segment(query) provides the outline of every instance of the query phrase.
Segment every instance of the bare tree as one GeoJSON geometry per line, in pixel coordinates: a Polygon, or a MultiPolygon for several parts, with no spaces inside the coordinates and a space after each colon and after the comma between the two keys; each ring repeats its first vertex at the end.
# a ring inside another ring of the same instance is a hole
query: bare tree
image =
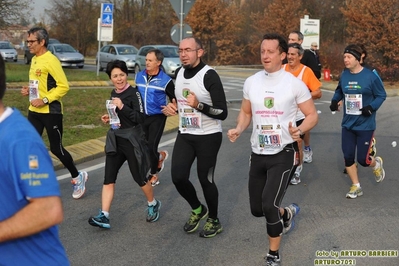
{"type": "Polygon", "coordinates": [[[0,29],[4,29],[11,24],[16,24],[17,21],[21,21],[21,18],[24,18],[26,13],[32,9],[30,7],[31,1],[27,0],[0,0],[0,29]]]}
{"type": "Polygon", "coordinates": [[[380,70],[384,80],[397,80],[399,77],[399,48],[398,44],[399,40],[399,4],[397,0],[380,0],[372,1],[364,0],[348,1],[347,6],[340,9],[344,15],[347,22],[346,30],[348,33],[347,41],[351,43],[360,43],[366,46],[369,56],[368,60],[373,62],[373,66],[380,70]]]}

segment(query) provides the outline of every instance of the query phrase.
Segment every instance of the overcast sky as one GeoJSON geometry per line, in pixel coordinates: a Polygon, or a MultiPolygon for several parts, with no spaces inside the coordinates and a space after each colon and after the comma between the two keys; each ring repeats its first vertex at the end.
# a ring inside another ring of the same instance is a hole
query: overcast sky
{"type": "Polygon", "coordinates": [[[37,20],[40,21],[40,19],[44,14],[44,9],[50,7],[50,4],[51,0],[34,0],[34,5],[32,2],[31,6],[34,8],[33,12],[37,20]]]}

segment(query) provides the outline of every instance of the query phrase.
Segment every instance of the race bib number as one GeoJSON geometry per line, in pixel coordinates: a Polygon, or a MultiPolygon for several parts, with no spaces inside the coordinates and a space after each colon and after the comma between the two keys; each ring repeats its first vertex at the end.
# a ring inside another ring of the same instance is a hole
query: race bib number
{"type": "Polygon", "coordinates": [[[29,80],[29,101],[40,98],[39,95],[39,81],[37,80],[29,80]]]}
{"type": "Polygon", "coordinates": [[[196,110],[192,108],[185,108],[184,107],[183,112],[179,112],[180,116],[180,129],[182,132],[197,131],[202,130],[202,122],[201,118],[202,118],[201,113],[196,110]]]}
{"type": "Polygon", "coordinates": [[[258,137],[259,147],[261,151],[265,150],[270,151],[280,150],[282,143],[282,132],[281,125],[279,124],[272,124],[270,125],[259,125],[257,126],[258,132],[258,137]]]}
{"type": "Polygon", "coordinates": [[[111,100],[106,100],[106,107],[109,117],[109,122],[111,125],[114,124],[120,124],[120,120],[117,113],[116,112],[116,105],[113,104],[111,100]]]}
{"type": "Polygon", "coordinates": [[[345,97],[346,114],[355,115],[360,115],[363,113],[359,110],[363,108],[362,103],[362,94],[346,94],[345,97]]]}

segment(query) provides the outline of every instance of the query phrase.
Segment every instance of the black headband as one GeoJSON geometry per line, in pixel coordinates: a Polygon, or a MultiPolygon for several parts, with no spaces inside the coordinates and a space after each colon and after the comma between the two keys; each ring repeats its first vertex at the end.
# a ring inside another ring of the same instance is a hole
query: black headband
{"type": "Polygon", "coordinates": [[[352,54],[356,59],[357,60],[360,62],[361,56],[361,54],[355,50],[351,49],[345,49],[344,54],[347,53],[352,54]]]}

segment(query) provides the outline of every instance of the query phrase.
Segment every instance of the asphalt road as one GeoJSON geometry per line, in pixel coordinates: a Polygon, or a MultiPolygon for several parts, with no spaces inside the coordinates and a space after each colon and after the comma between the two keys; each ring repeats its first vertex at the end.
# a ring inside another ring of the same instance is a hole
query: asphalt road
{"type": "MultiPolygon", "coordinates": [[[[60,226],[60,235],[72,265],[135,265],[156,266],[167,265],[180,266],[227,265],[231,266],[248,265],[263,265],[263,259],[268,249],[268,244],[264,218],[256,218],[250,215],[247,191],[250,129],[246,131],[236,143],[230,143],[225,135],[228,129],[234,127],[240,104],[233,101],[229,105],[229,117],[223,122],[224,140],[219,154],[215,177],[219,190],[219,216],[225,231],[211,239],[200,238],[197,233],[186,234],[182,228],[189,216],[190,208],[177,192],[171,181],[169,158],[160,177],[161,184],[155,188],[155,197],[162,201],[161,216],[157,223],[146,223],[146,201],[140,189],[130,175],[126,164],[121,168],[116,186],[116,192],[111,211],[111,230],[91,227],[87,221],[90,216],[97,214],[101,204],[101,194],[104,158],[82,164],[77,167],[89,171],[86,196],[79,200],[73,200],[69,176],[64,170],[57,171],[58,176],[65,179],[60,180],[65,216],[64,222],[60,226]]],[[[386,174],[385,180],[379,184],[375,182],[371,169],[360,167],[359,173],[364,195],[356,199],[344,198],[351,184],[349,177],[342,173],[343,159],[340,144],[340,128],[341,114],[332,115],[328,108],[331,92],[324,92],[324,97],[316,102],[319,113],[319,124],[312,130],[311,141],[314,154],[313,163],[305,165],[302,174],[302,183],[296,186],[290,186],[284,200],[283,206],[295,202],[301,207],[294,230],[283,237],[280,250],[283,265],[314,265],[319,261],[331,266],[336,252],[343,261],[355,265],[373,265],[390,266],[399,265],[398,252],[399,210],[398,175],[396,169],[398,147],[392,148],[391,142],[399,139],[398,97],[388,98],[378,113],[376,137],[378,154],[383,157],[386,174]],[[368,250],[394,251],[394,257],[370,257],[368,250]]],[[[237,85],[226,85],[228,98],[241,97],[242,78],[230,82],[237,85]]],[[[172,154],[175,132],[162,137],[161,146],[172,154]]],[[[193,164],[191,178],[202,201],[203,197],[196,175],[196,166],[193,164]]]]}

